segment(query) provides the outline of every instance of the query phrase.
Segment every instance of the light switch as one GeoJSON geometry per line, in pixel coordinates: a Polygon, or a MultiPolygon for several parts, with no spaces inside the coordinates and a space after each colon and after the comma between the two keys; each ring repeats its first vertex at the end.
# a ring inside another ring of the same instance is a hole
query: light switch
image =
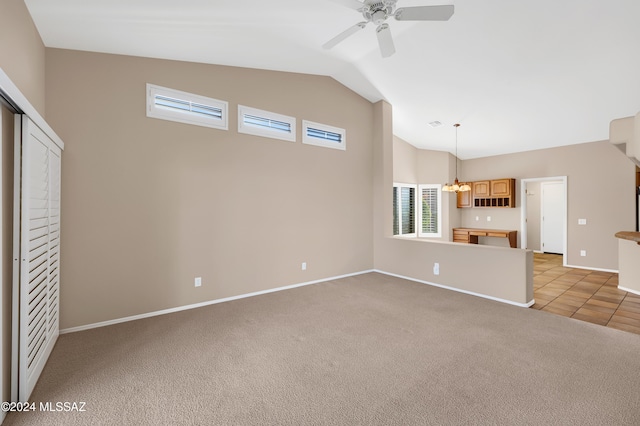
{"type": "Polygon", "coordinates": [[[578,219],[578,224],[581,225],[586,225],[587,223],[587,219],[578,219]]]}

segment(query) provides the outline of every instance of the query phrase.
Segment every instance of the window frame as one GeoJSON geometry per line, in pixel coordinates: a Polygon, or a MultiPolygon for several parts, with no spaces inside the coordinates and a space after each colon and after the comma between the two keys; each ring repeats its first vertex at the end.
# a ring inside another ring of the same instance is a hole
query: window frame
{"type": "MultiPolygon", "coordinates": [[[[417,216],[416,211],[418,207],[417,198],[418,188],[418,184],[396,183],[394,181],[393,188],[398,188],[398,201],[401,201],[396,203],[397,207],[398,233],[392,236],[407,238],[417,237],[417,227],[418,223],[416,222],[417,216]],[[414,232],[405,234],[402,233],[402,225],[403,227],[402,217],[401,188],[409,188],[414,190],[414,215],[413,222],[414,232]]],[[[391,232],[393,233],[393,227],[391,232]]]]}
{"type": "Polygon", "coordinates": [[[147,117],[182,123],[223,130],[228,130],[228,102],[195,94],[165,87],[146,83],[146,113],[147,117]],[[209,107],[221,110],[221,117],[219,120],[189,111],[181,111],[163,107],[156,104],[156,95],[164,96],[181,101],[198,104],[209,107]]]}
{"type": "Polygon", "coordinates": [[[296,125],[297,118],[242,105],[238,105],[238,133],[283,140],[293,142],[297,142],[296,125]],[[289,124],[290,128],[290,132],[284,132],[268,127],[263,127],[253,126],[249,124],[245,124],[244,119],[245,115],[249,115],[289,124]]]}
{"type": "Polygon", "coordinates": [[[305,144],[341,150],[346,150],[346,130],[341,128],[336,127],[307,120],[302,120],[302,142],[305,144]],[[308,135],[308,129],[313,129],[331,133],[339,134],[341,139],[340,142],[337,142],[320,138],[316,138],[308,135]]]}
{"type": "Polygon", "coordinates": [[[422,238],[442,238],[442,184],[418,184],[418,198],[417,227],[418,236],[422,238]],[[423,218],[423,210],[422,206],[423,196],[423,189],[434,189],[437,196],[437,232],[423,232],[423,228],[422,224],[423,218]]]}

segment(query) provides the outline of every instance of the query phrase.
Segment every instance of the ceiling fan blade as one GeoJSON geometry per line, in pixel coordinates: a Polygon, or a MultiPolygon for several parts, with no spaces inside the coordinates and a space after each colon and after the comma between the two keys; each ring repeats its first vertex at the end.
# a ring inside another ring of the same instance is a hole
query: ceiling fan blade
{"type": "Polygon", "coordinates": [[[402,21],[446,21],[450,19],[454,12],[454,5],[441,5],[439,6],[423,6],[400,8],[395,12],[395,19],[402,21]]]}
{"type": "Polygon", "coordinates": [[[390,29],[388,24],[381,24],[376,30],[378,40],[381,53],[383,58],[389,57],[395,53],[395,48],[390,29]]]}
{"type": "Polygon", "coordinates": [[[351,9],[357,10],[362,9],[364,5],[363,2],[356,0],[331,0],[332,2],[340,4],[351,9]]]}
{"type": "Polygon", "coordinates": [[[325,49],[330,49],[332,48],[350,36],[354,34],[362,29],[366,26],[367,22],[360,22],[344,31],[333,38],[321,46],[325,49]]]}

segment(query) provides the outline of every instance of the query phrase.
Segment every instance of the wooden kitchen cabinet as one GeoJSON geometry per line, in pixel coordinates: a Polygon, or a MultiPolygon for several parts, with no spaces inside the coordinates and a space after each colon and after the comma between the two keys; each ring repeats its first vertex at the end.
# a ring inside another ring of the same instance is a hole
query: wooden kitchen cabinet
{"type": "MultiPolygon", "coordinates": [[[[453,228],[453,242],[464,243],[471,243],[469,233],[467,229],[453,228]]],[[[477,236],[476,238],[476,245],[477,243],[477,236]]]]}
{"type": "Polygon", "coordinates": [[[478,237],[490,237],[507,238],[511,248],[517,248],[517,230],[486,229],[467,228],[453,228],[453,242],[472,244],[478,244],[478,237]]]}
{"type": "Polygon", "coordinates": [[[479,197],[489,197],[490,195],[490,182],[492,181],[475,181],[477,182],[473,182],[472,188],[473,192],[473,196],[474,198],[479,197]]]}
{"type": "Polygon", "coordinates": [[[488,180],[469,182],[468,184],[472,187],[472,191],[464,192],[457,193],[457,208],[477,207],[515,208],[516,197],[515,190],[515,179],[511,178],[505,178],[503,179],[488,180]]]}
{"type": "Polygon", "coordinates": [[[515,181],[512,179],[500,179],[498,180],[494,180],[490,181],[490,190],[491,196],[496,197],[506,197],[510,196],[512,192],[511,189],[511,181],[515,181]]]}
{"type": "Polygon", "coordinates": [[[515,179],[511,178],[506,178],[487,181],[482,181],[474,182],[472,195],[473,207],[492,208],[515,208],[515,179]]]}
{"type": "Polygon", "coordinates": [[[464,191],[462,192],[458,192],[457,195],[457,207],[460,208],[469,208],[473,206],[472,199],[472,191],[464,191]]]}

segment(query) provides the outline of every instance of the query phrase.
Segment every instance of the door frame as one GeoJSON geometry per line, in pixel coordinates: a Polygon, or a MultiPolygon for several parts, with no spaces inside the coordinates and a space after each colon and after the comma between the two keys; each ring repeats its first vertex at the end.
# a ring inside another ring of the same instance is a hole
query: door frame
{"type": "Polygon", "coordinates": [[[567,176],[556,176],[554,177],[524,178],[520,180],[521,219],[521,247],[526,248],[527,238],[527,196],[526,191],[527,183],[532,182],[561,182],[563,186],[564,212],[564,216],[562,221],[563,225],[562,250],[563,262],[563,266],[567,266],[567,245],[568,211],[567,207],[568,203],[567,188],[567,176]]]}

